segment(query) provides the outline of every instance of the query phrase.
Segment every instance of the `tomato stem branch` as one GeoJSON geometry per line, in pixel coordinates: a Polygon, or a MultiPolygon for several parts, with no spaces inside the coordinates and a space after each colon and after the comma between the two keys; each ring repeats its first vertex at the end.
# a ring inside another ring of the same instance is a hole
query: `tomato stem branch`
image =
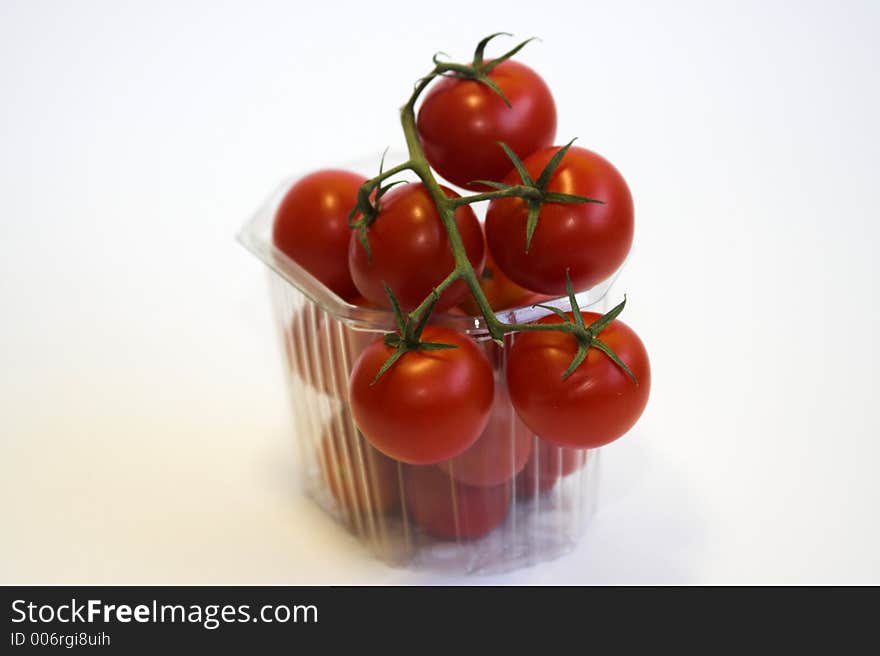
{"type": "MultiPolygon", "coordinates": [[[[469,66],[441,61],[435,56],[433,70],[417,81],[410,97],[400,109],[401,126],[405,137],[409,159],[364,183],[361,190],[366,197],[386,179],[405,170],[410,170],[416,174],[429,192],[441,218],[454,258],[454,269],[409,315],[408,326],[423,325],[427,317],[421,314],[431,311],[439,294],[458,280],[464,280],[482,314],[488,331],[494,340],[502,344],[505,333],[524,331],[557,331],[575,334],[581,339],[586,337],[583,328],[573,324],[527,324],[505,323],[498,319],[481,287],[479,278],[470,262],[455,219],[455,213],[458,208],[478,202],[503,198],[518,197],[531,204],[540,204],[545,190],[536,187],[529,179],[520,185],[507,185],[491,182],[486,184],[497,188],[493,191],[450,199],[435,177],[428,162],[418,135],[415,114],[415,106],[419,97],[436,77],[450,74],[462,77],[481,78],[485,76],[482,54],[483,42],[478,48],[474,66],[469,66]]],[[[508,58],[523,46],[525,41],[500,59],[508,58]]],[[[412,339],[413,335],[405,335],[403,339],[412,339]]]]}
{"type": "Polygon", "coordinates": [[[571,318],[557,307],[538,305],[558,315],[562,321],[555,323],[504,323],[497,317],[480,285],[480,280],[469,259],[455,219],[456,211],[473,203],[516,197],[528,206],[526,253],[538,221],[540,209],[544,203],[603,203],[596,199],[548,190],[548,183],[574,141],[557,150],[537,179],[533,179],[516,153],[502,142],[498,142],[519,174],[522,183],[516,185],[490,180],[476,180],[472,182],[494,190],[451,199],[433,174],[418,135],[414,107],[420,95],[436,77],[449,75],[475,80],[489,87],[510,106],[508,99],[489,74],[493,67],[514,55],[532,39],[523,42],[500,57],[486,62],[483,57],[486,43],[503,33],[498,33],[485,38],[477,45],[472,66],[445,62],[434,56],[434,69],[416,83],[410,97],[400,110],[400,118],[409,156],[409,160],[383,171],[384,157],[378,175],[365,182],[358,190],[357,201],[349,216],[349,224],[371,259],[367,229],[379,216],[381,197],[398,182],[383,185],[384,181],[406,170],[414,171],[428,191],[442,221],[454,259],[454,268],[417,307],[404,316],[391,288],[385,286],[399,329],[385,336],[385,344],[394,350],[373,379],[372,385],[407,351],[455,348],[455,345],[422,341],[421,335],[442,293],[460,279],[465,282],[485,321],[486,328],[493,339],[502,346],[505,333],[515,332],[556,331],[570,334],[578,341],[578,351],[562,378],[570,376],[586,359],[589,348],[594,347],[607,355],[637,384],[635,376],[607,344],[598,339],[598,334],[620,314],[627,299],[587,327],[584,323],[567,269],[566,286],[571,306],[571,318]]]}

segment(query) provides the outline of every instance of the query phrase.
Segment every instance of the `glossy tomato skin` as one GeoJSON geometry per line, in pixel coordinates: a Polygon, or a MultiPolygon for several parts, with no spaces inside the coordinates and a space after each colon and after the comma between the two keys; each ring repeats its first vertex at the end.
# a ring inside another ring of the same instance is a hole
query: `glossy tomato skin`
{"type": "Polygon", "coordinates": [[[351,232],[348,225],[348,214],[355,204],[358,189],[365,180],[362,176],[345,170],[321,170],[306,176],[295,183],[286,194],[277,210],[273,227],[273,244],[338,295],[345,299],[353,297],[357,293],[348,268],[348,248],[351,232]]]}
{"type": "Polygon", "coordinates": [[[454,457],[472,445],[484,430],[490,416],[494,394],[494,377],[489,361],[476,344],[467,336],[445,327],[427,326],[422,335],[422,341],[454,344],[457,348],[428,351],[410,351],[405,354],[372,385],[375,375],[393,351],[381,339],[368,346],[355,363],[350,379],[349,392],[351,410],[356,424],[370,443],[391,458],[410,464],[435,464],[454,457]]]}
{"type": "MultiPolygon", "coordinates": [[[[484,269],[480,275],[480,286],[492,309],[497,312],[503,310],[521,307],[547,300],[553,297],[528,290],[515,283],[501,271],[491,258],[491,254],[487,251],[484,269]]],[[[469,292],[459,306],[464,312],[471,316],[481,316],[481,310],[469,292]]]]}
{"type": "Polygon", "coordinates": [[[507,484],[485,487],[463,485],[451,479],[435,467],[407,466],[404,471],[404,494],[408,513],[425,532],[438,538],[466,540],[481,537],[502,523],[510,510],[511,485],[507,484]]]}
{"type": "Polygon", "coordinates": [[[450,460],[437,465],[446,475],[463,484],[477,486],[490,486],[499,485],[513,478],[525,467],[532,450],[532,433],[519,418],[510,403],[509,399],[503,387],[497,388],[491,416],[489,422],[477,441],[464,452],[450,460]]]}
{"type": "Polygon", "coordinates": [[[559,446],[535,437],[536,445],[529,460],[516,479],[516,495],[528,498],[538,493],[543,493],[553,488],[559,479],[581,469],[586,463],[588,451],[584,449],[573,449],[559,446]]]}
{"type": "Polygon", "coordinates": [[[507,106],[499,96],[483,83],[454,77],[445,77],[436,82],[426,94],[418,114],[417,129],[429,164],[444,178],[455,185],[473,190],[482,188],[468,183],[477,180],[501,181],[512,168],[510,160],[497,143],[504,142],[523,158],[535,151],[551,145],[555,137],[557,120],[554,100],[544,80],[532,68],[508,59],[493,69],[488,76],[503,90],[511,105],[507,106]]]}
{"type": "MultiPolygon", "coordinates": [[[[620,437],[634,425],[646,407],[651,385],[651,371],[645,347],[634,331],[621,321],[615,320],[604,329],[599,336],[631,370],[638,380],[638,385],[604,353],[595,348],[590,348],[585,361],[564,381],[562,375],[574,357],[577,349],[577,341],[573,335],[555,331],[522,332],[516,336],[508,358],[507,381],[512,403],[527,426],[542,438],[557,445],[576,449],[600,447],[620,437]]],[[[601,316],[595,313],[583,312],[584,321],[587,326],[601,316]]],[[[560,323],[559,317],[552,315],[542,318],[538,323],[560,323]]]]}
{"type": "MultiPolygon", "coordinates": [[[[418,306],[428,295],[454,268],[454,259],[442,221],[429,192],[421,182],[397,186],[381,198],[379,214],[367,231],[372,255],[372,260],[353,233],[348,248],[348,263],[355,285],[364,298],[380,307],[391,307],[383,285],[388,284],[404,310],[410,310],[418,306]]],[[[478,273],[482,270],[485,257],[484,237],[478,220],[471,207],[463,206],[456,210],[455,220],[471,264],[478,273]]],[[[461,279],[444,291],[435,309],[441,311],[456,305],[467,293],[466,283],[461,279]]],[[[456,193],[444,186],[443,191],[451,198],[459,197],[456,193]]]]}
{"type": "MultiPolygon", "coordinates": [[[[612,164],[597,154],[583,148],[571,147],[549,181],[548,190],[582,196],[603,201],[603,205],[592,203],[572,204],[546,203],[542,207],[529,251],[525,250],[528,207],[519,199],[498,199],[490,203],[486,218],[486,240],[492,256],[500,269],[517,284],[532,291],[559,296],[566,292],[565,273],[569,268],[573,287],[577,291],[590,288],[610,277],[623,263],[631,247],[634,230],[634,212],[632,196],[624,178],[612,164]]],[[[553,147],[536,152],[524,160],[525,167],[535,180],[559,147],[553,147]]],[[[511,184],[520,183],[519,175],[514,171],[505,180],[511,184]]]]}

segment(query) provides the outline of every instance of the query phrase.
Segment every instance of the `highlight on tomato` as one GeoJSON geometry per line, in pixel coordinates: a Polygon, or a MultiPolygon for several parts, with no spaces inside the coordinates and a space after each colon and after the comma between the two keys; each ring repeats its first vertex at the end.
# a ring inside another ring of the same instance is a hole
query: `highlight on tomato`
{"type": "Polygon", "coordinates": [[[282,200],[275,214],[272,237],[275,246],[343,299],[351,299],[357,292],[348,267],[348,251],[350,236],[349,213],[356,203],[358,189],[366,179],[358,174],[343,170],[330,169],[313,172],[294,183],[282,200]]]}

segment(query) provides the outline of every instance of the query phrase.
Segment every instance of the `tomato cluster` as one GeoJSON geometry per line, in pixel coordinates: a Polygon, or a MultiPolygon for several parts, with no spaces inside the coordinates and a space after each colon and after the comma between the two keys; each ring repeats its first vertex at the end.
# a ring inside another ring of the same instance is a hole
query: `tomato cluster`
{"type": "Polygon", "coordinates": [[[360,435],[349,430],[349,417],[339,417],[326,426],[316,454],[323,481],[340,511],[351,520],[364,521],[369,517],[397,515],[403,511],[428,534],[439,539],[469,540],[481,537],[504,522],[512,508],[514,499],[522,503],[551,490],[565,477],[581,469],[587,463],[588,451],[562,448],[533,436],[516,417],[508,403],[495,405],[492,420],[473,446],[457,457],[436,465],[410,465],[393,460],[378,450],[360,435]],[[517,422],[518,426],[510,427],[509,421],[517,422]]]}
{"type": "MultiPolygon", "coordinates": [[[[435,71],[421,82],[402,115],[411,159],[397,171],[368,180],[351,172],[325,169],[305,177],[292,186],[277,209],[273,237],[276,248],[349,303],[392,308],[399,330],[369,344],[359,343],[346,390],[351,415],[366,443],[354,445],[372,461],[371,476],[329,466],[333,452],[354,446],[325,438],[321,459],[327,485],[343,506],[359,510],[371,496],[373,507],[392,512],[397,486],[406,501],[407,512],[426,532],[442,537],[478,537],[504,520],[513,494],[528,496],[544,492],[585,463],[587,451],[618,439],[634,425],[647,404],[651,379],[647,351],[634,331],[616,318],[623,305],[604,316],[578,309],[575,294],[609,279],[628,256],[634,232],[633,199],[624,177],[607,159],[585,148],[555,144],[557,116],[555,102],[547,84],[534,70],[510,58],[521,46],[494,60],[482,59],[487,39],[478,46],[472,65],[436,63],[435,71]],[[502,325],[493,312],[547,301],[568,294],[572,311],[556,310],[531,325],[502,325]],[[483,314],[490,338],[479,343],[467,334],[429,323],[432,311],[483,314]],[[398,187],[386,180],[406,168],[421,179],[398,187]],[[467,197],[436,182],[434,171],[455,186],[480,193],[467,197]],[[500,339],[505,335],[503,376],[487,355],[498,357],[500,339]],[[483,226],[470,204],[489,201],[483,226]],[[344,499],[342,482],[358,478],[351,494],[344,499]],[[416,97],[428,88],[416,116],[416,97]]],[[[319,351],[312,352],[303,336],[288,354],[291,370],[307,377],[315,390],[332,394],[325,381],[339,381],[339,375],[324,375],[319,351]]],[[[319,319],[311,316],[309,327],[294,316],[291,332],[309,336],[319,319]]]]}

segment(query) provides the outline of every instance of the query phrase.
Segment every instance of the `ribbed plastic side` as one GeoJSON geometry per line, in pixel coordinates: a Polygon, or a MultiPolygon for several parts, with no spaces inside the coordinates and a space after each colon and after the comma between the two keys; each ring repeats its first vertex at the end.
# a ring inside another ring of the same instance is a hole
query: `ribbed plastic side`
{"type": "MultiPolygon", "coordinates": [[[[274,271],[270,271],[270,287],[283,344],[294,422],[294,439],[299,443],[306,491],[328,512],[369,547],[380,558],[393,566],[412,566],[456,572],[497,573],[557,557],[574,547],[596,505],[599,451],[558,448],[530,433],[520,422],[508,398],[505,383],[506,354],[515,336],[508,335],[503,349],[486,336],[475,336],[494,366],[496,391],[495,408],[487,431],[468,452],[445,464],[417,467],[393,461],[370,446],[356,428],[347,404],[347,382],[353,363],[364,347],[385,333],[386,326],[367,327],[335,318],[274,271]]],[[[604,295],[588,309],[604,311],[604,295]]]]}

